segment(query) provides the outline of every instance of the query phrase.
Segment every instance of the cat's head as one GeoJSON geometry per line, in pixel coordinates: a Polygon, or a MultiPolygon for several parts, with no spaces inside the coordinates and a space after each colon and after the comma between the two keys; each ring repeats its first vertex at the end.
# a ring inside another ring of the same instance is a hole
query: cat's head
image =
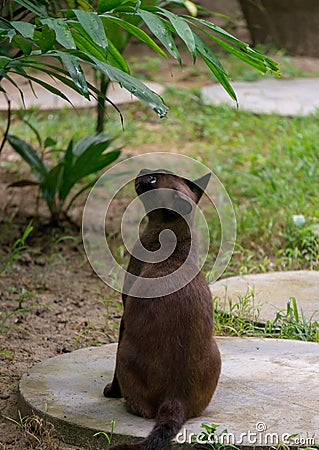
{"type": "Polygon", "coordinates": [[[180,177],[169,171],[162,169],[153,170],[147,169],[142,169],[137,176],[135,180],[135,188],[142,201],[147,212],[157,209],[164,209],[171,212],[172,215],[178,215],[185,216],[189,214],[193,211],[194,204],[197,204],[202,196],[209,182],[211,174],[209,173],[193,181],[180,177]]]}

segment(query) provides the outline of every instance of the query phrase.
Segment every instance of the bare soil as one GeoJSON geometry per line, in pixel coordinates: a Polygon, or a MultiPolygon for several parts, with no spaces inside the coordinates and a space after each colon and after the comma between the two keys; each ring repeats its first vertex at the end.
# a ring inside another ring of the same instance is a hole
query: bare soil
{"type": "MultiPolygon", "coordinates": [[[[41,201],[37,217],[35,217],[36,199],[33,188],[11,189],[6,187],[16,177],[0,168],[0,295],[1,299],[0,310],[2,314],[0,324],[0,363],[1,370],[0,381],[0,449],[8,450],[30,448],[30,435],[11,422],[10,419],[18,419],[17,393],[19,380],[24,372],[34,364],[47,358],[79,348],[91,345],[98,345],[113,342],[117,339],[117,330],[120,317],[120,295],[110,290],[94,273],[85,257],[79,229],[65,222],[63,229],[54,229],[50,227],[48,215],[44,214],[45,208],[41,201]],[[15,241],[22,236],[32,218],[33,229],[26,241],[25,249],[20,250],[17,258],[1,273],[5,265],[9,261],[15,241]]],[[[39,447],[33,441],[33,448],[55,448],[67,449],[72,447],[54,443],[51,431],[39,447]]]]}

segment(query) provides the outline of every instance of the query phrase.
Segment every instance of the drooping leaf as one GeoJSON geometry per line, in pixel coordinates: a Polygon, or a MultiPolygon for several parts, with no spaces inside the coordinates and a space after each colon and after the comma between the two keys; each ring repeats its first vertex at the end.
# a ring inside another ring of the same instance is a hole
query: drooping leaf
{"type": "Polygon", "coordinates": [[[106,75],[107,75],[110,80],[117,82],[123,87],[127,90],[152,108],[161,118],[166,116],[168,109],[159,96],[152,91],[143,83],[137,79],[126,73],[107,63],[103,63],[93,56],[89,57],[86,54],[82,53],[82,58],[88,62],[94,67],[106,75]]]}
{"type": "Polygon", "coordinates": [[[257,70],[263,74],[265,74],[267,70],[267,68],[263,62],[258,59],[253,58],[242,50],[238,48],[233,46],[226,42],[220,39],[215,36],[211,36],[212,39],[219,44],[219,45],[230,53],[234,54],[238,59],[240,59],[257,70]]]}
{"type": "MultiPolygon", "coordinates": [[[[246,54],[251,56],[251,58],[258,60],[264,65],[265,71],[269,70],[275,74],[279,75],[279,71],[277,62],[276,62],[270,58],[256,50],[252,48],[246,43],[240,40],[222,28],[218,26],[211,22],[207,21],[203,19],[196,18],[192,18],[193,21],[198,24],[203,25],[209,29],[213,31],[219,35],[227,41],[233,44],[243,50],[246,54]]],[[[213,35],[209,36],[213,38],[213,35]]]]}
{"type": "Polygon", "coordinates": [[[130,69],[125,59],[113,44],[111,40],[109,38],[108,45],[109,43],[108,51],[108,55],[107,60],[114,66],[127,73],[130,73],[130,69]]]}
{"type": "Polygon", "coordinates": [[[102,20],[107,24],[111,22],[111,21],[116,23],[125,30],[129,33],[137,38],[142,42],[146,44],[160,56],[167,59],[166,53],[155,43],[153,39],[152,39],[140,28],[118,17],[114,16],[108,16],[106,17],[102,17],[102,20]]]}
{"type": "Polygon", "coordinates": [[[181,57],[178,51],[170,30],[170,28],[167,23],[163,19],[148,11],[142,9],[138,9],[137,13],[143,20],[147,26],[154,35],[174,58],[178,60],[181,65],[182,63],[181,57]]]}
{"type": "Polygon", "coordinates": [[[35,25],[31,23],[27,22],[19,21],[10,21],[11,24],[24,38],[33,39],[34,32],[35,30],[35,25]]]}
{"type": "Polygon", "coordinates": [[[110,11],[117,7],[122,5],[123,4],[123,0],[100,0],[98,3],[98,13],[101,14],[106,13],[104,12],[110,11]]]}
{"type": "Polygon", "coordinates": [[[185,44],[192,55],[195,62],[196,56],[196,49],[195,40],[191,29],[187,22],[183,19],[177,15],[163,8],[157,8],[158,11],[163,15],[168,18],[176,32],[185,44]]]}
{"type": "Polygon", "coordinates": [[[88,86],[86,80],[85,75],[80,64],[79,63],[78,59],[74,56],[65,52],[56,52],[59,54],[62,61],[73,81],[78,90],[85,98],[89,99],[90,97],[88,86]]]}
{"type": "Polygon", "coordinates": [[[226,71],[219,60],[209,47],[206,44],[201,37],[196,34],[198,33],[193,32],[195,40],[196,45],[196,49],[204,61],[216,78],[233,100],[237,102],[237,98],[235,93],[228,79],[229,77],[226,71]]]}
{"type": "Polygon", "coordinates": [[[4,18],[0,17],[0,30],[6,30],[4,31],[12,29],[12,25],[11,25],[10,21],[4,18]]]}
{"type": "Polygon", "coordinates": [[[68,49],[75,49],[76,47],[72,34],[66,23],[63,19],[57,18],[46,18],[41,20],[41,23],[48,26],[50,29],[54,30],[56,37],[57,42],[65,48],[68,49]]]}
{"type": "MultiPolygon", "coordinates": [[[[73,81],[73,80],[67,77],[68,72],[60,67],[55,66],[46,62],[45,64],[41,63],[38,61],[31,61],[25,60],[23,63],[25,67],[32,69],[44,71],[44,72],[52,77],[57,79],[67,86],[79,93],[81,93],[78,88],[73,81]]],[[[96,98],[98,94],[98,89],[93,85],[87,81],[87,85],[90,92],[95,94],[96,98]]],[[[49,55],[59,57],[59,52],[53,52],[49,55]]]]}
{"type": "Polygon", "coordinates": [[[106,62],[107,58],[106,52],[98,45],[93,41],[83,28],[81,24],[79,23],[72,22],[72,27],[71,32],[76,44],[77,48],[82,51],[97,58],[102,61],[106,62]]]}
{"type": "Polygon", "coordinates": [[[40,3],[39,1],[35,2],[30,0],[15,0],[16,2],[17,3],[29,10],[38,16],[47,16],[48,14],[46,7],[44,3],[40,3]]]}
{"type": "Polygon", "coordinates": [[[68,97],[59,89],[45,82],[39,78],[38,77],[34,77],[28,74],[26,74],[25,77],[26,78],[31,81],[36,83],[40,85],[55,95],[56,95],[67,101],[68,103],[72,104],[68,97]]]}
{"type": "Polygon", "coordinates": [[[48,172],[48,169],[39,155],[28,143],[22,140],[16,136],[8,135],[8,140],[14,149],[28,164],[39,180],[41,182],[44,178],[48,172]]]}
{"type": "Polygon", "coordinates": [[[73,10],[78,20],[86,32],[95,43],[106,51],[108,47],[108,43],[107,39],[101,18],[95,12],[91,12],[80,10],[73,10]]]}

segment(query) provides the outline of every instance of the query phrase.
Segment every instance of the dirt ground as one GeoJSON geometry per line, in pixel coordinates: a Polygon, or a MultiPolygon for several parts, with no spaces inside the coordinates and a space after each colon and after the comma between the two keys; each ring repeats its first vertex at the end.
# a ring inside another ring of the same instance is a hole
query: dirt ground
{"type": "MultiPolygon", "coordinates": [[[[26,370],[36,363],[50,357],[82,347],[113,342],[117,339],[117,329],[120,316],[120,308],[116,306],[120,299],[120,295],[113,292],[94,274],[85,256],[79,229],[66,223],[64,229],[56,230],[51,229],[46,215],[41,214],[34,219],[35,197],[32,188],[24,188],[18,192],[6,188],[13,176],[0,169],[0,274],[11,253],[14,242],[21,236],[31,220],[34,228],[27,239],[27,250],[19,252],[19,257],[8,266],[5,272],[0,275],[1,318],[0,326],[0,365],[1,369],[0,382],[0,449],[18,449],[31,448],[25,440],[25,434],[7,418],[17,419],[17,391],[19,379],[26,370]]],[[[41,448],[53,448],[50,438],[47,447],[45,443],[41,448]]],[[[56,448],[73,448],[60,445],[56,448]]]]}

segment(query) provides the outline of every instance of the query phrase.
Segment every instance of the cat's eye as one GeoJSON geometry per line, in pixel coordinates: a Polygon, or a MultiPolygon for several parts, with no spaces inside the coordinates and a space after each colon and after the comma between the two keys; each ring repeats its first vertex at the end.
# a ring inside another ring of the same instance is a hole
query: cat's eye
{"type": "Polygon", "coordinates": [[[150,182],[151,184],[155,184],[157,181],[157,180],[156,176],[151,176],[150,182]]]}

